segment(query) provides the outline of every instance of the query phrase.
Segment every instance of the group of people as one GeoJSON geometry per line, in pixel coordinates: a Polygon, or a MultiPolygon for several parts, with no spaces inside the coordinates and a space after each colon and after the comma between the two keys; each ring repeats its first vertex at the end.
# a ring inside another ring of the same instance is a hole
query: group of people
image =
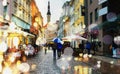
{"type": "Polygon", "coordinates": [[[63,47],[64,46],[60,43],[54,43],[52,44],[53,56],[55,60],[57,56],[59,60],[59,58],[60,58],[62,53],[63,47]],[[57,54],[56,52],[57,50],[57,54]]]}
{"type": "Polygon", "coordinates": [[[98,45],[100,47],[101,46],[100,43],[95,41],[93,42],[85,41],[87,42],[82,41],[79,45],[79,49],[81,49],[82,53],[86,53],[87,52],[89,54],[91,54],[91,50],[95,51],[94,52],[93,54],[95,54],[95,52],[96,52],[98,48],[97,49],[98,45]]]}
{"type": "Polygon", "coordinates": [[[61,54],[63,54],[63,49],[64,45],[60,43],[54,43],[54,42],[50,44],[49,43],[45,45],[45,55],[47,52],[47,48],[50,49],[54,50],[53,51],[53,56],[55,60],[57,56],[59,60],[60,56],[61,58],[61,54]]]}

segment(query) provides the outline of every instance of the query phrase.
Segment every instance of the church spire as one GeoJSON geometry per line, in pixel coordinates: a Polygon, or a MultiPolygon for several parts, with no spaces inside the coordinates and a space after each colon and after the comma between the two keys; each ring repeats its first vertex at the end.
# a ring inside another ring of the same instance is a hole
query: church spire
{"type": "Polygon", "coordinates": [[[48,0],[48,10],[47,15],[51,15],[50,8],[50,2],[48,0]]]}
{"type": "Polygon", "coordinates": [[[47,17],[47,23],[49,23],[51,19],[50,20],[51,16],[50,7],[50,2],[48,0],[48,6],[47,17]]]}

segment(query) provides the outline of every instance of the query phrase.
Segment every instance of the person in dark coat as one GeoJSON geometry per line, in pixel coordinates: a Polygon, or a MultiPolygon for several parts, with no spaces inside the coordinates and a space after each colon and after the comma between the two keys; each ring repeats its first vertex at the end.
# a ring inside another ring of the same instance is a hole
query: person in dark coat
{"type": "Polygon", "coordinates": [[[91,46],[91,44],[88,40],[86,43],[86,48],[88,52],[88,54],[90,54],[91,46]]]}
{"type": "Polygon", "coordinates": [[[84,50],[84,44],[82,40],[82,43],[79,44],[79,49],[81,49],[82,54],[84,50]]]}
{"type": "Polygon", "coordinates": [[[54,44],[51,44],[53,52],[53,58],[56,59],[56,52],[57,46],[56,48],[56,43],[52,43],[54,44]]]}
{"type": "Polygon", "coordinates": [[[61,43],[57,43],[57,50],[58,60],[61,56],[61,52],[63,45],[61,43]]]}

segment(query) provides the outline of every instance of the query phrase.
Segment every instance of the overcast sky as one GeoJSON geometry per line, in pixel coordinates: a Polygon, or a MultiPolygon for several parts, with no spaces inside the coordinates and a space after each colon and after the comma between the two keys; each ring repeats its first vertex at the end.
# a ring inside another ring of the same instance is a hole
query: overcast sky
{"type": "Polygon", "coordinates": [[[46,13],[47,15],[47,11],[48,1],[50,1],[50,5],[51,17],[51,23],[55,23],[57,19],[58,21],[59,19],[59,18],[62,12],[62,7],[65,1],[71,1],[69,0],[35,0],[40,12],[41,12],[43,19],[44,24],[46,24],[47,18],[46,13]]]}

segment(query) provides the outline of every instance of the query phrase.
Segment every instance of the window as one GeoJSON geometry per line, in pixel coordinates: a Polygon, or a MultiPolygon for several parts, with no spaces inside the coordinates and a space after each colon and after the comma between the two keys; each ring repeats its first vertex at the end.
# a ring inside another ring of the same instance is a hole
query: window
{"type": "Polygon", "coordinates": [[[99,20],[98,19],[98,8],[96,8],[95,11],[95,21],[99,20]]]}
{"type": "Polygon", "coordinates": [[[90,5],[93,1],[94,0],[90,0],[90,5]]]}
{"type": "Polygon", "coordinates": [[[90,16],[90,24],[92,24],[93,20],[92,21],[93,16],[92,18],[93,13],[91,11],[90,16]]]}

